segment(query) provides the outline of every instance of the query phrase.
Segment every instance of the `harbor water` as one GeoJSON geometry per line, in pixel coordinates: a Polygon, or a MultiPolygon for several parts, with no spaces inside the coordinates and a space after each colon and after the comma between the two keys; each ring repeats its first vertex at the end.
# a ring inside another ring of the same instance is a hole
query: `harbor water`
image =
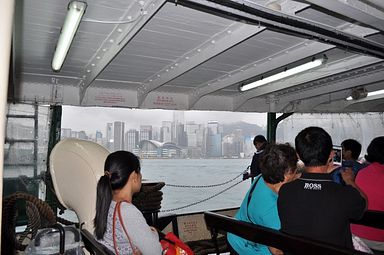
{"type": "MultiPolygon", "coordinates": [[[[239,207],[250,185],[250,180],[242,181],[242,173],[250,163],[252,159],[142,159],[141,164],[141,169],[144,181],[142,182],[164,182],[167,184],[162,189],[163,195],[162,206],[160,215],[171,214],[178,214],[228,208],[239,207]],[[204,188],[172,187],[169,185],[208,186],[215,186],[204,188]],[[224,185],[216,186],[213,185],[229,182],[224,185]]],[[[76,216],[73,212],[66,211],[63,217],[72,221],[77,221],[76,216]]]]}
{"type": "Polygon", "coordinates": [[[166,186],[162,188],[163,193],[162,210],[163,213],[181,213],[220,209],[224,208],[239,207],[242,200],[250,185],[250,180],[241,182],[242,178],[242,173],[250,163],[251,159],[150,159],[142,159],[142,173],[145,181],[154,182],[165,182],[166,186]],[[192,186],[213,186],[215,187],[200,187],[196,188],[186,187],[173,187],[169,185],[192,186]],[[214,186],[214,185],[228,182],[224,185],[214,186]],[[196,203],[194,206],[187,206],[196,203]],[[177,207],[182,209],[175,210],[177,207]],[[227,181],[234,179],[230,182],[227,181]],[[213,196],[211,199],[207,199],[213,196]],[[204,200],[204,202],[198,203],[204,200]]]}

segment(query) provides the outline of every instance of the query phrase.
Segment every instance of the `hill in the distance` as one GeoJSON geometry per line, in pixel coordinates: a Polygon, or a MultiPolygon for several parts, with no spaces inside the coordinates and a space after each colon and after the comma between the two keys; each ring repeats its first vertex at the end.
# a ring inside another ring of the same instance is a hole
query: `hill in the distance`
{"type": "Polygon", "coordinates": [[[260,134],[265,136],[266,134],[266,129],[260,126],[255,124],[251,124],[246,122],[240,121],[241,122],[236,122],[228,124],[222,124],[223,130],[223,135],[227,135],[232,133],[237,129],[242,129],[243,132],[242,132],[244,136],[254,136],[260,134]]]}

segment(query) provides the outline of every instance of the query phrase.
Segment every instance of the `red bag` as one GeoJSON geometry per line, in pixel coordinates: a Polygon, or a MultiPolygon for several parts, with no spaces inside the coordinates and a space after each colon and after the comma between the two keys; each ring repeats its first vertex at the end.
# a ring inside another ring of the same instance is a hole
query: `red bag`
{"type": "Polygon", "coordinates": [[[163,255],[194,255],[194,253],[188,245],[187,245],[182,241],[174,234],[170,232],[165,235],[165,236],[161,238],[160,242],[163,250],[163,255]]]}

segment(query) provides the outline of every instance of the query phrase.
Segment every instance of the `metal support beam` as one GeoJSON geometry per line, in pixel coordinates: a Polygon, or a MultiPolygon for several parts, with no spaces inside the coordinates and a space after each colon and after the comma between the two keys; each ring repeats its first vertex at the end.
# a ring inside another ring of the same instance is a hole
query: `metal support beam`
{"type": "Polygon", "coordinates": [[[276,138],[276,128],[277,126],[275,122],[276,120],[276,113],[268,112],[267,115],[267,138],[268,142],[273,143],[275,142],[276,138]]]}
{"type": "Polygon", "coordinates": [[[348,77],[343,73],[341,73],[332,77],[325,78],[306,85],[301,88],[297,88],[297,90],[293,91],[288,95],[280,97],[279,105],[277,110],[284,111],[296,111],[300,106],[300,102],[296,103],[295,102],[303,100],[303,99],[310,100],[313,98],[326,94],[327,95],[331,92],[333,93],[344,90],[350,89],[359,86],[365,86],[368,79],[370,84],[379,83],[381,82],[384,75],[384,62],[358,69],[357,69],[351,73],[348,77]],[[311,93],[308,93],[308,97],[304,99],[305,92],[306,89],[310,89],[311,93]],[[337,91],[334,89],[337,88],[337,91]],[[294,106],[297,105],[297,108],[294,106]]]}
{"type": "MultiPolygon", "coordinates": [[[[279,81],[256,88],[252,91],[246,92],[248,93],[243,93],[236,97],[234,101],[234,110],[238,109],[245,103],[249,100],[253,98],[265,95],[276,92],[281,90],[285,90],[290,88],[295,89],[293,88],[300,84],[305,84],[311,81],[338,74],[343,72],[340,70],[351,70],[356,69],[362,66],[363,62],[365,66],[370,63],[376,63],[380,61],[378,59],[365,56],[351,56],[344,59],[337,60],[332,63],[327,64],[327,72],[321,72],[322,68],[320,66],[317,70],[320,72],[308,72],[304,74],[300,75],[300,77],[293,76],[279,81]]],[[[331,89],[335,91],[335,88],[331,89]]]]}
{"type": "MultiPolygon", "coordinates": [[[[7,102],[9,75],[11,48],[12,34],[13,22],[14,8],[15,0],[4,0],[1,2],[0,15],[0,71],[0,137],[0,141],[3,141],[5,137],[7,102]]],[[[2,142],[0,148],[0,211],[2,211],[3,183],[3,173],[4,151],[4,143],[2,142]]],[[[1,246],[1,240],[6,239],[1,237],[1,232],[0,234],[0,248],[1,246]]],[[[1,218],[0,220],[0,229],[1,227],[1,218]]]]}
{"type": "Polygon", "coordinates": [[[276,132],[278,124],[283,120],[287,118],[293,114],[293,112],[288,113],[284,113],[277,118],[276,117],[276,113],[274,113],[268,112],[267,119],[267,138],[268,142],[276,142],[276,132]]]}
{"type": "MultiPolygon", "coordinates": [[[[117,55],[134,37],[145,25],[161,7],[165,4],[166,0],[155,0],[151,1],[147,0],[138,2],[142,5],[141,11],[135,21],[125,24],[121,24],[115,25],[115,27],[98,50],[85,67],[81,75],[82,79],[79,84],[80,90],[80,106],[83,102],[87,89],[97,77],[117,55]]],[[[122,19],[129,19],[128,9],[126,13],[122,19]]]]}
{"type": "Polygon", "coordinates": [[[39,118],[38,103],[34,104],[34,138],[33,145],[34,143],[33,152],[34,171],[34,177],[37,177],[38,173],[38,149],[39,129],[39,118]]]}
{"type": "Polygon", "coordinates": [[[361,111],[368,110],[372,112],[383,112],[379,110],[378,111],[380,104],[381,106],[384,95],[374,95],[376,96],[371,96],[366,98],[355,101],[348,101],[347,104],[344,109],[347,111],[352,112],[356,112],[361,111]]]}
{"type": "Polygon", "coordinates": [[[350,1],[328,0],[304,0],[307,2],[316,6],[318,6],[327,10],[338,14],[359,22],[368,26],[372,28],[384,32],[384,13],[376,9],[365,3],[358,1],[350,1]]]}
{"type": "Polygon", "coordinates": [[[49,136],[47,156],[46,172],[44,181],[46,186],[46,201],[54,211],[56,214],[57,209],[60,205],[57,198],[55,193],[51,175],[50,170],[50,155],[52,150],[56,144],[60,141],[61,129],[62,106],[50,106],[51,120],[50,122],[51,124],[49,131],[49,136]]]}
{"type": "Polygon", "coordinates": [[[219,0],[173,0],[173,2],[195,9],[224,17],[267,27],[267,29],[308,39],[317,40],[353,52],[357,52],[373,56],[380,58],[384,58],[384,45],[366,39],[359,36],[353,35],[336,28],[330,26],[324,25],[293,15],[289,15],[276,11],[270,9],[249,1],[219,0]]]}
{"type": "Polygon", "coordinates": [[[316,42],[308,43],[310,42],[306,41],[287,49],[284,50],[266,58],[255,62],[241,68],[230,73],[224,77],[220,77],[216,80],[203,85],[193,91],[189,97],[189,108],[191,109],[201,97],[232,85],[239,81],[247,80],[282,66],[287,65],[293,62],[310,57],[330,49],[334,48],[334,46],[316,42]]]}
{"type": "MultiPolygon", "coordinates": [[[[345,100],[350,95],[351,91],[349,90],[343,90],[341,91],[333,92],[328,94],[324,94],[319,96],[303,99],[299,103],[295,104],[296,106],[294,110],[300,112],[322,112],[329,111],[329,109],[333,109],[337,112],[351,112],[368,111],[368,108],[370,105],[374,105],[380,104],[380,99],[384,98],[384,95],[371,96],[364,98],[356,100],[345,100]]],[[[376,83],[365,86],[369,91],[374,91],[382,89],[381,82],[376,83]]],[[[372,111],[378,111],[375,109],[369,108],[371,112],[372,111]]]]}
{"type": "Polygon", "coordinates": [[[146,80],[138,90],[138,105],[141,106],[147,96],[150,92],[176,78],[186,72],[190,70],[223,52],[244,41],[262,31],[266,28],[264,27],[255,26],[239,23],[233,23],[220,33],[216,34],[204,42],[194,49],[186,53],[170,65],[166,67],[146,80]]]}

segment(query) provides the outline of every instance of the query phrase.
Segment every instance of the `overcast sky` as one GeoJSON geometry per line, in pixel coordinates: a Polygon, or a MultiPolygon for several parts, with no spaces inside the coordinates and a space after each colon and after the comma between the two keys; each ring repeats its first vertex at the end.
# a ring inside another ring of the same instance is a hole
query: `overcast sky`
{"type": "MultiPolygon", "coordinates": [[[[125,130],[132,128],[139,129],[139,125],[150,125],[160,127],[162,121],[173,121],[173,111],[167,110],[149,110],[129,109],[115,108],[93,107],[83,107],[63,106],[62,121],[62,128],[70,128],[74,131],[84,131],[89,134],[93,134],[97,129],[105,133],[106,125],[107,122],[121,121],[125,122],[125,130]]],[[[267,121],[266,114],[264,113],[247,113],[229,112],[207,111],[184,111],[185,121],[194,121],[199,124],[207,124],[208,121],[212,120],[216,120],[220,123],[230,123],[240,121],[242,121],[261,126],[265,126],[267,121]]]]}

